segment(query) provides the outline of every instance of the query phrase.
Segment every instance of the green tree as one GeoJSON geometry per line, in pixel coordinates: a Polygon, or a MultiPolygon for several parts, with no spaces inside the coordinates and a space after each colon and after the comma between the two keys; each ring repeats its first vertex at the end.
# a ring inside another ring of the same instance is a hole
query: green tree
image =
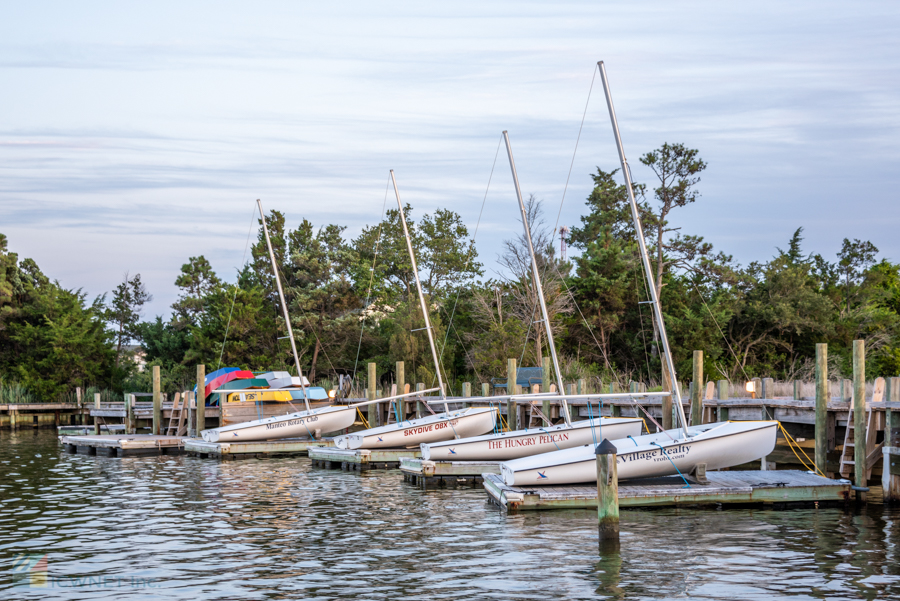
{"type": "Polygon", "coordinates": [[[116,367],[119,367],[123,346],[133,339],[137,339],[140,335],[139,322],[143,305],[152,300],[152,295],[149,294],[141,281],[140,273],[131,278],[127,272],[123,281],[114,289],[110,303],[105,309],[105,319],[114,325],[116,340],[116,367]]]}
{"type": "Polygon", "coordinates": [[[222,285],[221,280],[216,275],[207,259],[202,255],[198,257],[190,257],[188,263],[182,264],[181,271],[174,284],[180,289],[179,297],[172,306],[173,312],[173,320],[176,326],[183,328],[187,326],[196,324],[198,316],[203,310],[204,299],[222,285]]]}

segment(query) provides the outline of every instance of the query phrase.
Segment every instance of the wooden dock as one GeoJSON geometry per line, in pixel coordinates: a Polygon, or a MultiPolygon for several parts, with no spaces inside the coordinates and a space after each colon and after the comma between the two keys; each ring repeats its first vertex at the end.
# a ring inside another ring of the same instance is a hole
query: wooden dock
{"type": "MultiPolygon", "coordinates": [[[[58,436],[82,436],[93,435],[95,431],[95,426],[71,425],[64,425],[57,428],[58,436]]],[[[100,424],[100,429],[101,433],[110,434],[114,434],[125,435],[125,428],[124,424],[100,424]]]]}
{"type": "Polygon", "coordinates": [[[203,458],[211,458],[223,460],[258,458],[256,459],[296,455],[307,455],[310,448],[315,447],[333,447],[334,443],[333,438],[325,438],[317,440],[307,437],[264,441],[242,442],[224,442],[212,443],[196,438],[185,440],[184,449],[186,453],[203,458]]]}
{"type": "Polygon", "coordinates": [[[105,455],[111,457],[120,457],[142,455],[168,455],[181,454],[187,437],[175,436],[141,435],[109,435],[67,436],[59,436],[60,442],[68,452],[90,455],[105,455]]]}
{"type": "MultiPolygon", "coordinates": [[[[851,500],[851,482],[844,480],[832,480],[801,471],[783,470],[779,471],[729,471],[707,472],[708,484],[692,483],[689,489],[678,476],[619,482],[619,506],[623,508],[690,505],[743,504],[760,504],[777,508],[818,503],[843,504],[851,500]]],[[[595,485],[547,487],[533,486],[507,486],[499,475],[484,474],[484,487],[490,500],[508,511],[563,509],[597,509],[597,489],[595,485]]]]}
{"type": "Polygon", "coordinates": [[[399,467],[402,458],[417,458],[421,457],[419,449],[366,449],[348,450],[331,447],[310,447],[309,456],[314,466],[328,468],[340,468],[346,471],[363,471],[371,469],[390,469],[399,467]]]}
{"type": "Polygon", "coordinates": [[[500,474],[500,462],[487,462],[461,461],[457,462],[424,460],[420,458],[404,458],[400,460],[400,469],[403,474],[405,481],[425,489],[472,487],[483,483],[483,473],[500,474]]]}

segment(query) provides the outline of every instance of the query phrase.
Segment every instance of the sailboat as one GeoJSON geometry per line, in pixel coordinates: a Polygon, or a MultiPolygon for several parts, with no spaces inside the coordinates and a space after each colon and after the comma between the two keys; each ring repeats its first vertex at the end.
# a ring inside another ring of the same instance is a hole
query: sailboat
{"type": "MultiPolygon", "coordinates": [[[[207,442],[243,442],[302,436],[317,438],[324,433],[337,431],[350,427],[355,420],[357,408],[351,405],[331,406],[310,410],[309,396],[299,360],[290,320],[277,266],[260,200],[257,199],[258,206],[284,318],[298,375],[297,383],[302,391],[305,405],[305,411],[201,431],[202,438],[207,442]]],[[[293,383],[289,375],[288,381],[293,383]]],[[[286,387],[281,390],[291,390],[286,387]]]]}
{"type": "MultiPolygon", "coordinates": [[[[585,445],[596,439],[596,428],[615,439],[641,435],[643,421],[639,418],[603,418],[599,417],[573,423],[570,418],[566,396],[560,394],[564,389],[557,355],[529,224],[509,139],[508,132],[504,130],[503,137],[505,142],[531,260],[532,276],[541,310],[559,393],[555,395],[533,395],[513,396],[508,398],[560,400],[564,423],[538,428],[529,428],[433,444],[421,444],[423,459],[435,461],[502,461],[585,445]]],[[[580,395],[594,399],[605,397],[645,396],[649,393],[602,395],[580,395]]]]}
{"type": "MultiPolygon", "coordinates": [[[[650,263],[630,174],[616,118],[604,64],[601,60],[598,65],[626,186],[647,285],[651,298],[650,302],[662,344],[665,367],[671,376],[672,394],[681,427],[651,435],[616,440],[606,436],[618,450],[617,469],[619,479],[670,475],[690,470],[698,464],[707,463],[707,469],[717,469],[743,464],[766,456],[774,449],[777,431],[777,421],[727,422],[688,426],[682,405],[679,387],[650,263]]],[[[509,461],[501,464],[501,473],[507,485],[526,484],[556,485],[596,481],[596,460],[593,446],[588,445],[509,461]]]]}
{"type": "Polygon", "coordinates": [[[429,443],[467,437],[486,433],[494,429],[497,421],[497,410],[493,408],[468,408],[457,411],[450,411],[445,392],[441,369],[434,341],[429,314],[418,273],[416,261],[394,172],[390,170],[391,180],[393,185],[416,284],[419,299],[425,322],[425,326],[436,371],[440,395],[445,412],[412,420],[404,420],[400,413],[395,411],[396,423],[335,437],[335,445],[342,449],[361,449],[415,447],[423,443],[429,443]]]}

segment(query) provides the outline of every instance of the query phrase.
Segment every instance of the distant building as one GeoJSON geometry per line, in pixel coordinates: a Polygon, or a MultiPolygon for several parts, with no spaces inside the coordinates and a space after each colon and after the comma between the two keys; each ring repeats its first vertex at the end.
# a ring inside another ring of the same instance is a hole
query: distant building
{"type": "Polygon", "coordinates": [[[146,367],[146,354],[144,349],[139,345],[123,345],[122,349],[123,357],[131,358],[137,366],[138,371],[141,372],[145,371],[146,367]]]}

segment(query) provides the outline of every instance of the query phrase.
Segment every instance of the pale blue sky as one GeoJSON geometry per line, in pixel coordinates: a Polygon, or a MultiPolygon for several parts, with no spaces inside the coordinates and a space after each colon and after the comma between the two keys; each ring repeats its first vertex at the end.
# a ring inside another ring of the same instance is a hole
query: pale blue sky
{"type": "MultiPolygon", "coordinates": [[[[229,279],[240,262],[256,197],[286,213],[292,225],[305,217],[317,224],[343,223],[351,236],[379,217],[389,168],[396,169],[402,194],[418,216],[437,207],[452,207],[474,226],[501,130],[509,129],[523,190],[545,200],[551,223],[555,218],[595,63],[605,59],[626,149],[637,181],[652,182],[636,158],[666,141],[697,147],[709,166],[700,185],[702,200],[674,217],[685,233],[700,234],[743,263],[770,258],[798,226],[806,227],[806,249],[833,257],[844,237],[870,239],[889,259],[900,260],[898,201],[900,154],[900,4],[893,2],[693,2],[417,3],[31,2],[0,5],[0,231],[9,237],[11,250],[35,259],[49,276],[94,295],[112,289],[126,271],[141,273],[155,297],[146,316],[169,311],[177,271],[190,255],[205,254],[219,273],[229,279]]],[[[577,224],[595,165],[614,169],[617,159],[602,95],[595,86],[562,215],[563,224],[577,224]]],[[[501,240],[518,232],[509,170],[502,152],[477,241],[482,261],[492,270],[501,240]]]]}

